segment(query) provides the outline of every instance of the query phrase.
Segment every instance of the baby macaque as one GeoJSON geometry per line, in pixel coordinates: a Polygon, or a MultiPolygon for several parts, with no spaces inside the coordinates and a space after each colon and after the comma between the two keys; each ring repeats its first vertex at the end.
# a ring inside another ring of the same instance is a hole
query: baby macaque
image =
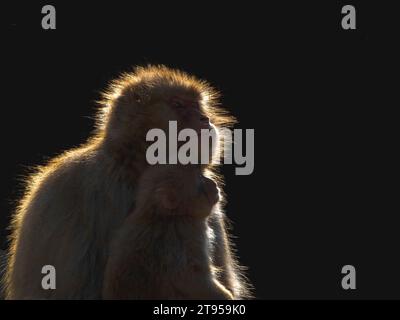
{"type": "Polygon", "coordinates": [[[103,298],[108,299],[233,299],[232,294],[221,284],[217,281],[210,253],[211,242],[207,220],[219,198],[219,191],[214,181],[202,175],[200,169],[192,166],[168,165],[158,165],[147,169],[141,178],[138,185],[137,204],[135,210],[128,216],[112,242],[104,279],[103,298]]]}

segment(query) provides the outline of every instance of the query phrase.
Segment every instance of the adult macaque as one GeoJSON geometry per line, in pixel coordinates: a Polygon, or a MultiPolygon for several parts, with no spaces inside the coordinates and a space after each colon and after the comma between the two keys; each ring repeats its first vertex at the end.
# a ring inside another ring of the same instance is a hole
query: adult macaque
{"type": "MultiPolygon", "coordinates": [[[[209,85],[182,72],[161,66],[139,68],[113,82],[104,97],[97,119],[97,127],[92,137],[82,146],[65,152],[37,170],[27,181],[26,193],[20,202],[12,223],[13,227],[6,274],[4,281],[7,299],[101,299],[105,269],[108,259],[111,240],[118,235],[118,231],[128,214],[134,212],[137,187],[140,176],[150,166],[146,160],[146,149],[149,144],[146,140],[146,133],[153,128],[167,129],[170,120],[177,121],[178,127],[198,130],[211,126],[230,125],[233,119],[217,105],[216,94],[209,85]],[[41,285],[43,275],[41,271],[44,265],[53,265],[56,270],[56,290],[44,290],[41,285]]],[[[207,221],[213,235],[212,260],[218,270],[218,280],[232,295],[235,300],[248,296],[247,286],[232,253],[224,222],[224,216],[217,204],[207,221]]],[[[205,175],[216,178],[210,165],[199,167],[205,175]]]]}

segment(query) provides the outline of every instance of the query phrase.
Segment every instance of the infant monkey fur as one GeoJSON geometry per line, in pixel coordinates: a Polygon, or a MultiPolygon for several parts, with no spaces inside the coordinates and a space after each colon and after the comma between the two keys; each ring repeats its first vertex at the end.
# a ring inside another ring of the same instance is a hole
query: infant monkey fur
{"type": "Polygon", "coordinates": [[[136,209],[126,219],[114,240],[111,243],[110,255],[106,268],[103,295],[104,299],[233,299],[232,294],[216,278],[210,252],[212,236],[207,220],[219,198],[219,191],[214,181],[202,175],[200,169],[192,166],[166,165],[158,165],[147,169],[139,181],[136,209]]]}

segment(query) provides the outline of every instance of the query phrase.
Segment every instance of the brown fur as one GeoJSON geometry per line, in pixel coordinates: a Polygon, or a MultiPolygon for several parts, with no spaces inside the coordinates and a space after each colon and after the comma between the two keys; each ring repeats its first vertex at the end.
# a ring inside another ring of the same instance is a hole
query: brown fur
{"type": "MultiPolygon", "coordinates": [[[[4,282],[7,299],[97,299],[101,298],[104,271],[109,254],[109,244],[126,217],[134,209],[136,187],[141,174],[148,166],[145,157],[145,151],[149,143],[145,141],[146,132],[152,128],[166,129],[169,120],[177,120],[178,116],[165,101],[169,96],[178,95],[199,101],[203,113],[210,117],[211,122],[216,126],[229,125],[234,121],[217,103],[217,95],[208,84],[182,72],[161,66],[138,68],[133,72],[125,74],[111,84],[109,89],[104,95],[98,115],[96,132],[85,144],[75,149],[65,152],[37,170],[26,182],[26,193],[19,203],[18,208],[13,217],[11,242],[8,255],[8,265],[4,282]],[[43,290],[41,286],[41,269],[43,265],[53,265],[57,272],[57,290],[43,290]]],[[[218,203],[208,221],[214,235],[213,261],[220,272],[218,276],[221,283],[232,292],[235,299],[246,297],[248,293],[247,286],[232,253],[225,225],[225,218],[218,203]]],[[[204,174],[219,179],[214,167],[203,168],[204,174]]],[[[179,123],[184,126],[191,126],[191,123],[179,123]]]]}
{"type": "Polygon", "coordinates": [[[218,190],[212,180],[201,178],[200,171],[196,168],[171,165],[162,165],[148,168],[139,181],[136,209],[127,218],[111,243],[111,248],[104,279],[103,298],[108,299],[233,299],[232,294],[217,281],[210,255],[210,248],[211,244],[208,233],[207,219],[218,199],[218,190]]]}
{"type": "MultiPolygon", "coordinates": [[[[3,276],[3,274],[5,270],[6,266],[6,253],[2,250],[0,250],[0,280],[3,276]]],[[[1,282],[0,284],[0,300],[4,298],[3,288],[2,287],[1,282]]]]}

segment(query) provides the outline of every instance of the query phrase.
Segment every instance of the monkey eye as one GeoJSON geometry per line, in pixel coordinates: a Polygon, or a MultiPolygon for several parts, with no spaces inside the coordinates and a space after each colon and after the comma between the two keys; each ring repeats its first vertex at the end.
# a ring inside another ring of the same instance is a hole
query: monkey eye
{"type": "Polygon", "coordinates": [[[141,103],[141,98],[139,94],[135,93],[133,93],[133,98],[137,103],[141,103]]]}
{"type": "Polygon", "coordinates": [[[183,108],[185,107],[181,101],[177,100],[172,100],[171,103],[172,106],[176,108],[183,108]]]}

